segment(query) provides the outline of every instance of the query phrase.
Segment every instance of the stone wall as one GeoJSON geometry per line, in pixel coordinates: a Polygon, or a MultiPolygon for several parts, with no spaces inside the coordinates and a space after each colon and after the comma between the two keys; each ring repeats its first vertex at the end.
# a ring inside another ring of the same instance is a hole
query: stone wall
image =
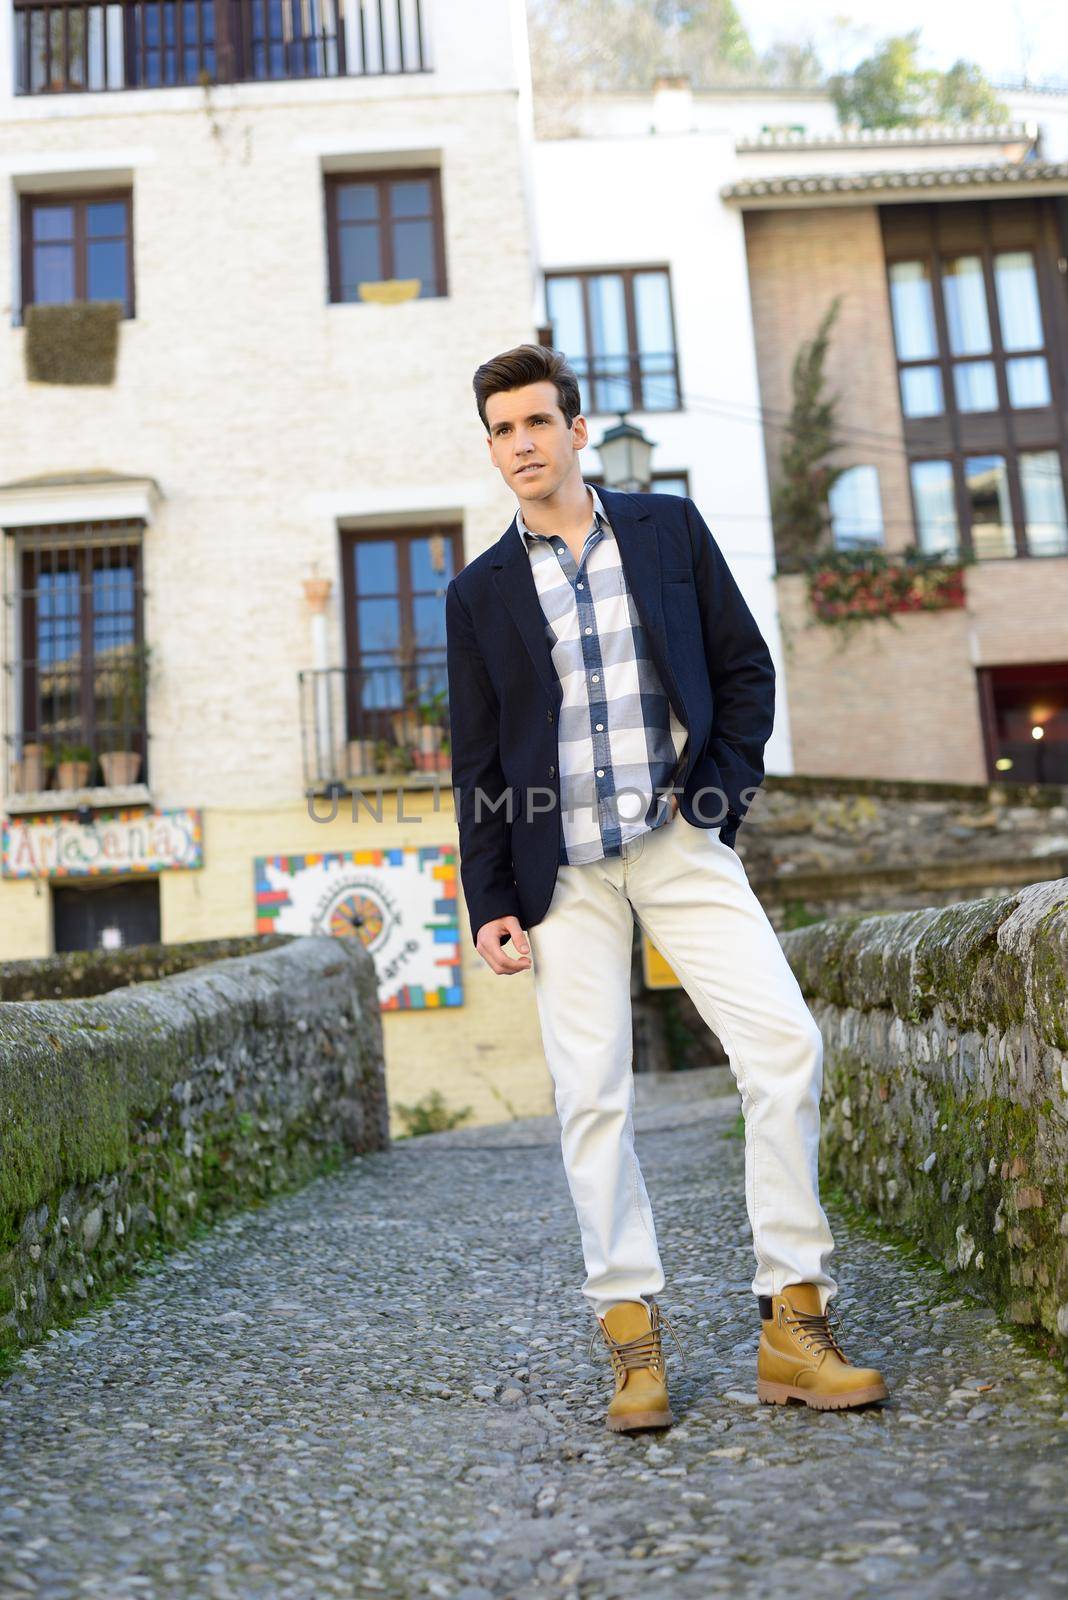
{"type": "Polygon", "coordinates": [[[381,1022],[373,962],[361,942],[317,937],[296,939],[257,954],[223,960],[92,998],[0,1003],[0,1360],[69,1316],[162,1247],[180,1243],[199,1223],[256,1203],[357,1153],[389,1146],[381,1022]]]}
{"type": "Polygon", "coordinates": [[[825,1069],[822,1108],[822,1162],[855,1200],[926,1245],[968,1289],[987,1298],[1014,1321],[1040,1328],[1068,1353],[1068,878],[1033,884],[1013,894],[935,908],[822,923],[782,935],[786,952],[825,1039],[825,1069]]]}
{"type": "Polygon", "coordinates": [[[1008,894],[1023,885],[1068,874],[1068,789],[1053,785],[979,784],[797,775],[767,777],[738,834],[737,847],[749,877],[772,921],[780,930],[854,911],[880,911],[951,904],[963,898],[1008,894]]]}

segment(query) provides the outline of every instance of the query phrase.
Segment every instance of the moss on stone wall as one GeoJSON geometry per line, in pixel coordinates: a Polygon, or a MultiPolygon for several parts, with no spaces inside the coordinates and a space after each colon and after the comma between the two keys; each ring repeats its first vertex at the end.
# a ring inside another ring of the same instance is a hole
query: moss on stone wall
{"type": "Polygon", "coordinates": [[[228,959],[90,999],[1,1003],[0,1013],[0,1352],[17,1350],[156,1250],[184,1240],[194,1224],[264,1199],[353,1153],[389,1145],[381,1023],[373,962],[361,943],[320,937],[295,940],[256,955],[228,959]]]}

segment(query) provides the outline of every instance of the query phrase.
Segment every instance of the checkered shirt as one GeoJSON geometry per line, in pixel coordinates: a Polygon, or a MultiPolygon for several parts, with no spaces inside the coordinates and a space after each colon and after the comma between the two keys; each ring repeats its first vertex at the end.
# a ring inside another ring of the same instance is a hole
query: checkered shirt
{"type": "Polygon", "coordinates": [[[671,819],[670,791],[682,775],[688,732],[670,705],[629,590],[617,542],[595,487],[588,485],[595,510],[578,565],[563,539],[531,532],[518,508],[515,522],[527,548],[552,657],[563,695],[558,721],[561,828],[560,864],[580,864],[620,854],[625,843],[671,819]]]}

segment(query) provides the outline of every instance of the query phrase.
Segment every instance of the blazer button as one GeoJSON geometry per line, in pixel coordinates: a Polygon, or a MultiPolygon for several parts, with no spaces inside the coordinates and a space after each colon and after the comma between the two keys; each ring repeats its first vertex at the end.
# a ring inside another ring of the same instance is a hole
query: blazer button
{"type": "Polygon", "coordinates": [[[551,777],[555,776],[555,772],[556,770],[554,765],[550,765],[548,769],[548,775],[551,777]]]}
{"type": "Polygon", "coordinates": [[[554,721],[554,712],[549,708],[547,715],[548,719],[550,723],[554,721]]]}

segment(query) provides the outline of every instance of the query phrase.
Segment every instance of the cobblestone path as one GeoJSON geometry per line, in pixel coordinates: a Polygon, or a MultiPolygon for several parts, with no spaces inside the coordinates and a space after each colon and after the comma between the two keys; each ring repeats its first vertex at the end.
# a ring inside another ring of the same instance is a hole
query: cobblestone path
{"type": "Polygon", "coordinates": [[[666,1338],[676,1427],[664,1435],[611,1436],[603,1426],[612,1379],[603,1353],[585,1357],[593,1322],[581,1296],[582,1262],[553,1119],[405,1141],[228,1224],[145,1273],[125,1295],[27,1353],[0,1390],[0,1596],[186,1600],[327,1600],[331,1597],[702,1597],[1011,1597],[1068,1596],[1068,1389],[1062,1376],[942,1273],[847,1225],[829,1203],[846,1352],[883,1368],[892,1393],[888,1405],[837,1414],[755,1403],[756,1312],[735,1093],[725,1096],[638,1112],[638,1139],[669,1283],[660,1300],[687,1350],[688,1371],[666,1338]]]}

